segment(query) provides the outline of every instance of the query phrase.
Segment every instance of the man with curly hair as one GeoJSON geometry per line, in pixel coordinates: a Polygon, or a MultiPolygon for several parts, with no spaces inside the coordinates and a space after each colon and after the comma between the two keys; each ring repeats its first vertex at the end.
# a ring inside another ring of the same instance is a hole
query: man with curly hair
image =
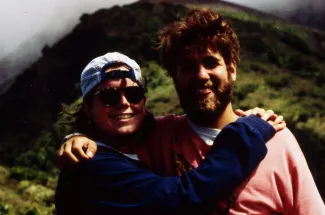
{"type": "MultiPolygon", "coordinates": [[[[239,42],[229,23],[220,15],[210,10],[196,9],[189,12],[183,19],[168,26],[160,31],[160,48],[163,65],[174,82],[181,103],[195,130],[208,134],[208,129],[220,129],[226,124],[236,119],[231,102],[234,83],[236,79],[236,66],[239,60],[239,42]]],[[[253,175],[234,192],[233,197],[212,209],[220,210],[227,214],[291,214],[298,215],[325,214],[324,204],[320,196],[304,157],[293,135],[289,130],[280,131],[267,143],[268,153],[253,175]]],[[[204,157],[207,145],[197,145],[193,148],[180,144],[185,142],[180,141],[177,146],[179,154],[183,155],[185,163],[193,167],[197,166],[204,157]]],[[[186,139],[185,135],[178,139],[186,139]]]]}
{"type": "Polygon", "coordinates": [[[237,36],[232,30],[229,24],[217,13],[207,10],[192,10],[184,19],[169,26],[161,30],[159,38],[160,42],[160,48],[163,65],[174,82],[183,108],[192,121],[198,123],[196,124],[210,127],[212,122],[214,128],[222,126],[215,123],[220,120],[232,121],[236,117],[231,107],[231,102],[234,82],[236,78],[236,65],[239,60],[239,42],[237,36]],[[209,72],[214,70],[216,71],[210,74],[209,72]]]}
{"type": "MultiPolygon", "coordinates": [[[[167,26],[160,31],[159,38],[160,43],[159,48],[163,64],[174,83],[182,106],[186,112],[185,116],[170,115],[164,118],[158,123],[156,131],[153,135],[153,141],[149,141],[147,148],[147,156],[139,157],[153,170],[164,175],[178,175],[197,167],[204,159],[220,130],[230,123],[236,121],[238,117],[233,110],[231,103],[234,83],[237,76],[236,66],[239,60],[239,42],[229,23],[219,14],[210,10],[202,9],[194,9],[179,21],[167,26]]],[[[325,214],[325,208],[303,154],[295,138],[287,128],[276,134],[267,144],[268,152],[254,173],[242,184],[236,189],[233,195],[223,201],[212,203],[191,211],[186,213],[203,214],[281,214],[304,215],[325,214]]],[[[64,153],[71,154],[71,144],[77,144],[86,139],[87,145],[90,149],[89,140],[83,137],[68,140],[70,151],[64,153]]],[[[263,109],[252,111],[264,113],[263,109]]],[[[61,147],[61,155],[65,147],[61,147]]],[[[83,153],[83,149],[78,151],[83,153]]],[[[273,114],[270,110],[269,115],[273,114]]]]}

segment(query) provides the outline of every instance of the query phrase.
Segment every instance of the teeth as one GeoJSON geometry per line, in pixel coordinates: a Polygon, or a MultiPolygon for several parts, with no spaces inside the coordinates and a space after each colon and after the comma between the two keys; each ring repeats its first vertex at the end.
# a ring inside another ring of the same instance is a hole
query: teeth
{"type": "Polygon", "coordinates": [[[123,114],[115,116],[115,118],[120,119],[127,119],[133,117],[133,114],[123,114]]]}
{"type": "Polygon", "coordinates": [[[201,94],[206,93],[210,91],[210,88],[198,88],[197,90],[196,88],[196,93],[201,94]]]}
{"type": "Polygon", "coordinates": [[[201,89],[197,89],[197,92],[204,92],[209,89],[207,88],[203,88],[201,89]]]}

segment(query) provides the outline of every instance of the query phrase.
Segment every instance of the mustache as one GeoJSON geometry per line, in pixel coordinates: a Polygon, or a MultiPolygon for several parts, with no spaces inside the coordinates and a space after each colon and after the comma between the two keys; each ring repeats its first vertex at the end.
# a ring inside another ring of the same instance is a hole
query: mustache
{"type": "Polygon", "coordinates": [[[209,81],[198,81],[196,80],[189,83],[188,91],[191,92],[196,91],[198,89],[203,88],[207,88],[218,89],[219,83],[218,85],[217,81],[207,80],[209,81]]]}

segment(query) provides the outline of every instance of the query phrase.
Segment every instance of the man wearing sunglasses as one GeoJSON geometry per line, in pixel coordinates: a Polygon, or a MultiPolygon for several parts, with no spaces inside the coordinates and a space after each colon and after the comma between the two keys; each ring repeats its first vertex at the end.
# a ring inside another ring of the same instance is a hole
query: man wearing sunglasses
{"type": "MultiPolygon", "coordinates": [[[[165,124],[156,130],[157,140],[149,143],[148,149],[152,155],[146,161],[154,171],[169,175],[178,175],[195,168],[203,161],[215,138],[223,127],[229,123],[237,120],[231,104],[234,83],[237,75],[236,66],[239,60],[239,42],[236,35],[232,30],[230,25],[219,14],[209,10],[191,10],[187,16],[161,30],[160,35],[160,49],[162,56],[163,65],[173,80],[182,106],[186,112],[186,116],[175,116],[171,115],[163,118],[165,124]]],[[[231,198],[217,203],[212,207],[207,207],[205,212],[224,214],[283,214],[302,215],[325,214],[325,208],[302,152],[294,137],[288,129],[284,129],[267,143],[268,153],[255,172],[240,186],[236,189],[231,198]]],[[[78,139],[71,139],[61,147],[60,155],[64,153],[74,160],[79,158],[90,159],[96,145],[88,139],[79,137],[78,139]],[[82,149],[86,144],[90,150],[85,153],[82,149]],[[72,154],[71,147],[78,148],[72,154]],[[74,155],[78,153],[78,158],[74,155]]],[[[266,113],[272,115],[270,111],[266,113]]]]}

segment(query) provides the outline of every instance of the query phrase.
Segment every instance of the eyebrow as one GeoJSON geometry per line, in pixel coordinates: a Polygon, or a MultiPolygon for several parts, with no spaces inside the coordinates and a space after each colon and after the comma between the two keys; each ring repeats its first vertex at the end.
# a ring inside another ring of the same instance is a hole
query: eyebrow
{"type": "Polygon", "coordinates": [[[210,55],[206,55],[208,56],[203,57],[203,59],[213,59],[218,61],[218,63],[221,59],[217,57],[210,55]]]}
{"type": "MultiPolygon", "coordinates": [[[[213,55],[207,54],[206,56],[202,57],[200,61],[207,59],[212,60],[210,59],[216,60],[220,65],[220,61],[223,60],[219,57],[217,57],[213,55]]],[[[182,57],[184,58],[179,58],[178,60],[178,64],[181,63],[186,62],[184,63],[189,62],[193,61],[193,58],[187,57],[182,57]]]]}

